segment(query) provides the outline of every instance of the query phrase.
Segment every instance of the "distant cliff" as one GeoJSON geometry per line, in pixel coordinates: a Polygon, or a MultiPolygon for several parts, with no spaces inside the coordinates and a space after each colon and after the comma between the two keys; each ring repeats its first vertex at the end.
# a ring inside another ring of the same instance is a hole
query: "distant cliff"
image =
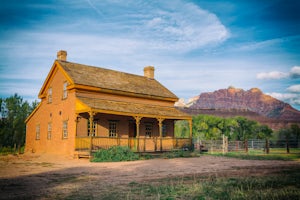
{"type": "Polygon", "coordinates": [[[271,127],[276,127],[276,129],[291,123],[300,123],[300,112],[292,107],[288,104],[283,102],[263,93],[260,89],[256,88],[251,89],[246,91],[242,89],[233,88],[232,86],[227,89],[221,89],[213,92],[203,93],[198,96],[193,98],[186,107],[182,108],[182,110],[191,114],[209,114],[221,116],[226,117],[226,116],[230,117],[238,115],[247,117],[269,125],[272,123],[271,127]]]}

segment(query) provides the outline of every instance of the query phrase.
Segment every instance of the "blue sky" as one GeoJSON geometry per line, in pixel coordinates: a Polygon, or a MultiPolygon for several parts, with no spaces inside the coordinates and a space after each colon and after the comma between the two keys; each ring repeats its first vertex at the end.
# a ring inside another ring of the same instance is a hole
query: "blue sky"
{"type": "Polygon", "coordinates": [[[294,0],[173,0],[148,1],[144,0],[60,0],[46,0],[42,1],[30,0],[23,1],[11,0],[1,2],[0,15],[0,97],[7,97],[15,93],[30,101],[36,99],[41,86],[56,58],[56,52],[61,49],[68,51],[68,60],[75,62],[118,70],[130,73],[143,75],[143,67],[150,65],[156,67],[155,78],[167,87],[179,97],[187,99],[202,93],[232,86],[246,90],[255,87],[260,88],[263,92],[288,103],[300,110],[300,1],[294,0]]]}

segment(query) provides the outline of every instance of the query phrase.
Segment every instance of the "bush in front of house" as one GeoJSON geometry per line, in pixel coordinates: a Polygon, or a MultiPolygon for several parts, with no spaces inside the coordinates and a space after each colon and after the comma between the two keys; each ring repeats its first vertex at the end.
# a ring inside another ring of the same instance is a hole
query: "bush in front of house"
{"type": "Polygon", "coordinates": [[[111,162],[128,161],[139,160],[139,155],[131,151],[131,149],[126,146],[114,146],[107,149],[101,149],[96,152],[93,156],[92,162],[111,162]]]}

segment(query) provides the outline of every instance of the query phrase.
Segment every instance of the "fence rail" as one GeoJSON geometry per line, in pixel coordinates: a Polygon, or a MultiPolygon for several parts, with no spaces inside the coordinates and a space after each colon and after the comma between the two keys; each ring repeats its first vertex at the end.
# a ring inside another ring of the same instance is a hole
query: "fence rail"
{"type": "Polygon", "coordinates": [[[100,137],[77,137],[75,141],[75,151],[95,151],[99,149],[107,149],[113,146],[128,146],[132,150],[136,152],[147,152],[164,151],[168,151],[176,149],[182,149],[180,148],[190,147],[191,139],[185,138],[161,138],[157,137],[147,138],[120,138],[100,137]]]}
{"type": "MultiPolygon", "coordinates": [[[[219,152],[226,151],[224,152],[240,151],[244,151],[245,149],[245,145],[244,141],[213,140],[201,140],[197,138],[192,141],[193,142],[195,149],[204,151],[213,152],[219,152]]],[[[288,143],[289,148],[300,148],[300,139],[299,141],[295,140],[269,140],[269,148],[286,148],[288,143]]],[[[249,140],[248,141],[248,149],[259,149],[264,150],[266,147],[266,142],[265,140],[255,139],[251,139],[249,140]]]]}

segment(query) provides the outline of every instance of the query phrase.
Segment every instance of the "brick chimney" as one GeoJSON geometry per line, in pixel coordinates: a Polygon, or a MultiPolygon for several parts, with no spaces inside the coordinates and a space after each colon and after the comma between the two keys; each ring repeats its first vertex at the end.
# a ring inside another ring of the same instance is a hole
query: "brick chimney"
{"type": "Polygon", "coordinates": [[[155,68],[152,66],[148,66],[144,68],[144,76],[150,79],[154,79],[154,72],[155,68]]]}
{"type": "Polygon", "coordinates": [[[67,51],[63,50],[61,50],[57,52],[57,60],[66,61],[67,57],[67,51]]]}

